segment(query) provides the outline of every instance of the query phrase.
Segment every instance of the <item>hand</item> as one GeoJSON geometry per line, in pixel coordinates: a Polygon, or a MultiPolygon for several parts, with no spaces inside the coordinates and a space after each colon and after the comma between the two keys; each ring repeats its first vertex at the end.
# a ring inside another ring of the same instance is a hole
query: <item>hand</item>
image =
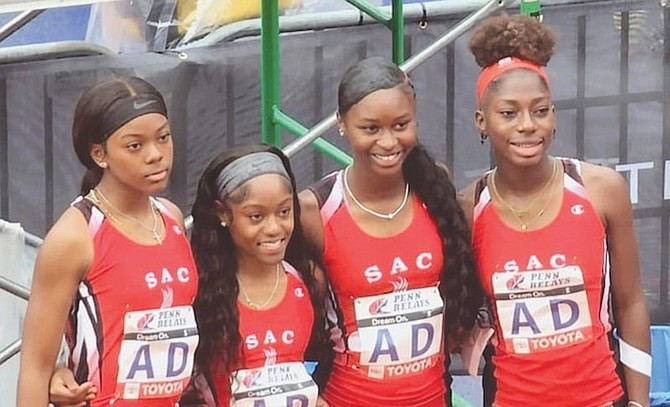
{"type": "Polygon", "coordinates": [[[328,403],[320,396],[318,396],[316,404],[316,407],[329,407],[328,403]]]}
{"type": "Polygon", "coordinates": [[[49,399],[55,406],[64,407],[74,407],[85,406],[87,402],[93,399],[97,393],[97,388],[90,382],[86,382],[80,385],[75,380],[72,371],[64,367],[58,367],[52,376],[49,389],[49,399]]]}

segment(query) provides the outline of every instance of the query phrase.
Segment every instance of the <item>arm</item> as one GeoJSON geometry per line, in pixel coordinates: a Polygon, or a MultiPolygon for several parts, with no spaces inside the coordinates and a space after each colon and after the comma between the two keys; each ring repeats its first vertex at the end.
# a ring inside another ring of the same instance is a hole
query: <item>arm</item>
{"type": "Polygon", "coordinates": [[[93,252],[92,243],[85,220],[77,209],[71,207],[63,215],[48,234],[37,256],[30,297],[25,320],[18,386],[17,402],[19,407],[29,407],[46,406],[48,402],[50,380],[55,368],[55,363],[60,346],[67,316],[74,294],[90,263],[93,252]]]}
{"type": "Polygon", "coordinates": [[[324,242],[323,229],[319,207],[317,199],[313,192],[309,190],[304,190],[299,193],[299,200],[301,212],[300,221],[307,241],[318,251],[319,255],[323,252],[324,246],[324,242]]]}
{"type": "MultiPolygon", "coordinates": [[[[632,208],[625,180],[617,173],[611,169],[586,164],[584,168],[584,180],[592,200],[605,224],[611,265],[611,279],[615,321],[619,335],[625,342],[646,353],[650,354],[649,317],[644,295],[641,288],[639,273],[638,247],[633,222],[632,208]]],[[[635,371],[624,365],[624,375],[629,399],[645,406],[649,406],[649,377],[635,371]]]]}

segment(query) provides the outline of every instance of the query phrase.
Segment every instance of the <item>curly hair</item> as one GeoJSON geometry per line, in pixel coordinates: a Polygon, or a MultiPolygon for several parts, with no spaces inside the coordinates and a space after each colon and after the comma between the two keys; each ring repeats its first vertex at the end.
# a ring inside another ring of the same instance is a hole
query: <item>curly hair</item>
{"type": "Polygon", "coordinates": [[[315,316],[312,333],[307,351],[312,360],[318,360],[321,350],[328,348],[328,340],[325,328],[325,293],[315,275],[316,256],[314,248],[307,244],[300,222],[300,210],[295,179],[287,157],[277,147],[261,144],[230,149],[214,158],[205,170],[199,181],[196,199],[192,210],[193,224],[191,243],[199,274],[199,286],[194,308],[200,336],[200,340],[196,353],[196,363],[199,370],[206,372],[213,368],[222,369],[226,373],[231,373],[237,366],[241,352],[241,336],[239,332],[239,314],[237,306],[239,287],[236,276],[238,265],[233,241],[228,228],[222,228],[216,210],[216,201],[220,199],[218,195],[217,177],[225,167],[238,158],[256,152],[270,152],[280,157],[289,176],[294,208],[293,213],[295,224],[284,258],[298,271],[309,293],[315,316]],[[212,367],[211,362],[223,358],[225,364],[212,367]]]}
{"type": "Polygon", "coordinates": [[[547,27],[534,18],[523,15],[512,15],[503,14],[486,19],[479,24],[473,33],[469,41],[469,47],[478,65],[483,68],[488,66],[506,57],[515,57],[530,61],[545,67],[553,56],[556,39],[554,33],[547,27]]]}
{"type": "MultiPolygon", "coordinates": [[[[421,144],[417,143],[407,157],[402,168],[404,178],[426,207],[438,230],[442,243],[442,249],[444,260],[440,277],[440,289],[446,308],[445,334],[454,338],[458,337],[460,328],[471,328],[474,324],[477,312],[484,302],[484,293],[478,279],[475,259],[470,243],[470,234],[465,215],[456,198],[456,190],[447,172],[442,168],[421,144]]],[[[345,115],[350,108],[372,92],[383,89],[390,89],[400,85],[406,85],[404,90],[414,93],[412,83],[408,76],[393,63],[381,58],[369,58],[354,65],[344,75],[338,88],[338,110],[341,115],[345,115]]]]}

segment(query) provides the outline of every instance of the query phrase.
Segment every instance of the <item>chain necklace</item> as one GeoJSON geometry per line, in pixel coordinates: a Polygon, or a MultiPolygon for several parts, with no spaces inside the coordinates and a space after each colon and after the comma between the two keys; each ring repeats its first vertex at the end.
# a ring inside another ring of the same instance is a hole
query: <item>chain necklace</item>
{"type": "Polygon", "coordinates": [[[263,303],[259,305],[254,303],[248,295],[243,287],[242,280],[239,275],[237,277],[240,290],[245,300],[246,304],[250,307],[255,308],[260,310],[266,308],[270,303],[274,297],[276,293],[279,284],[280,266],[279,262],[276,267],[276,273],[274,286],[270,295],[268,299],[263,303]]]}
{"type": "Polygon", "coordinates": [[[490,181],[491,190],[496,198],[505,205],[516,219],[520,225],[522,230],[526,231],[533,221],[542,216],[544,212],[544,208],[542,208],[531,218],[526,221],[522,220],[533,208],[540,198],[544,196],[550,185],[552,185],[555,178],[558,173],[558,169],[560,165],[558,161],[552,159],[552,174],[545,184],[543,186],[540,191],[533,199],[529,205],[524,209],[517,209],[502,197],[497,188],[495,180],[495,176],[497,172],[497,167],[491,172],[490,181]]]}
{"type": "MultiPolygon", "coordinates": [[[[127,219],[131,220],[143,228],[151,232],[153,239],[158,242],[159,245],[162,244],[162,239],[158,230],[159,226],[158,215],[157,217],[156,211],[150,201],[150,205],[153,221],[152,227],[148,227],[136,218],[126,214],[122,211],[114,206],[108,198],[96,187],[91,191],[93,196],[93,197],[97,203],[101,203],[100,196],[106,206],[112,209],[120,215],[127,219]]],[[[106,211],[111,220],[123,226],[123,223],[119,219],[112,216],[110,212],[106,211]]]]}
{"type": "Polygon", "coordinates": [[[409,192],[409,184],[405,182],[405,187],[404,196],[402,201],[398,208],[388,214],[384,214],[371,209],[362,204],[354,195],[349,186],[347,180],[349,167],[346,167],[344,171],[343,178],[343,183],[346,191],[356,205],[361,209],[367,213],[376,217],[383,218],[381,219],[391,220],[397,216],[404,208],[408,202],[409,192]]]}

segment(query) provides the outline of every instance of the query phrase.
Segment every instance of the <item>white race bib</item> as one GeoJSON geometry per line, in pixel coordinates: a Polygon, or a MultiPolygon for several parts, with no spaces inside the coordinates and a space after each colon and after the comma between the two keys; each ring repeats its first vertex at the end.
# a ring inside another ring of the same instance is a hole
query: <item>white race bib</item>
{"type": "Polygon", "coordinates": [[[303,364],[298,362],[266,366],[255,369],[242,369],[233,374],[231,388],[232,392],[231,407],[315,407],[318,395],[318,388],[306,370],[303,364]]]}
{"type": "Polygon", "coordinates": [[[592,322],[581,269],[577,266],[570,266],[562,268],[547,270],[536,270],[521,272],[494,272],[492,279],[498,318],[507,349],[511,352],[519,354],[527,354],[552,350],[569,346],[585,341],[592,336],[592,322]]]}
{"type": "Polygon", "coordinates": [[[430,366],[434,361],[431,357],[441,353],[442,341],[443,301],[436,286],[390,293],[381,295],[359,298],[354,301],[359,343],[358,346],[351,346],[352,350],[360,352],[360,364],[368,367],[368,376],[380,378],[388,376],[416,373],[430,366]]]}
{"type": "Polygon", "coordinates": [[[117,378],[117,396],[122,399],[149,399],[173,397],[182,393],[188,384],[193,368],[194,354],[199,338],[192,306],[180,306],[171,308],[128,312],[125,317],[124,332],[119,355],[119,370],[117,378]]]}

